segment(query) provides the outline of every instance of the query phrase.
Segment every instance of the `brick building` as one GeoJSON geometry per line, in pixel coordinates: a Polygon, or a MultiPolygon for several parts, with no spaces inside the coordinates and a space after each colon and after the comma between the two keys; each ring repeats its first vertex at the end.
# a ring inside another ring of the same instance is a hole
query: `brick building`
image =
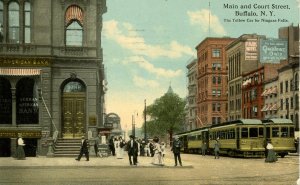
{"type": "Polygon", "coordinates": [[[227,87],[228,71],[228,67],[226,59],[226,54],[225,50],[226,46],[234,40],[233,38],[212,38],[208,37],[201,42],[196,48],[197,52],[197,61],[198,69],[197,88],[198,86],[197,95],[197,125],[200,127],[212,124],[215,124],[227,121],[227,87]]]}

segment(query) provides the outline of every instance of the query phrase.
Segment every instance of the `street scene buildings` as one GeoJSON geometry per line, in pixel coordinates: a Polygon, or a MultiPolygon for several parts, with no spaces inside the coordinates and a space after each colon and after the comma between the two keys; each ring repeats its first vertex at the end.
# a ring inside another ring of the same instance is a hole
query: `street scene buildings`
{"type": "MultiPolygon", "coordinates": [[[[278,29],[278,39],[269,39],[267,35],[244,34],[237,38],[206,38],[196,47],[198,60],[197,66],[198,70],[197,79],[197,94],[196,99],[197,103],[197,128],[237,119],[255,119],[278,118],[284,118],[291,119],[295,125],[297,131],[299,131],[299,37],[299,26],[290,25],[290,26],[278,29]],[[282,44],[283,48],[276,48],[274,43],[282,44]],[[269,41],[268,45],[262,44],[266,41],[269,41]]],[[[186,122],[185,130],[189,130],[190,126],[190,122],[186,122]]],[[[188,101],[187,107],[195,106],[188,101]]]]}

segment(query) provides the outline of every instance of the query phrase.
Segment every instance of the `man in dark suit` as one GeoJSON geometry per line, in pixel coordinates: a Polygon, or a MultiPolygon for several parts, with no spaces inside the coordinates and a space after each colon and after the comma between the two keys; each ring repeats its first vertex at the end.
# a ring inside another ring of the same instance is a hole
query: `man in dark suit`
{"type": "Polygon", "coordinates": [[[173,151],[174,155],[175,162],[175,166],[177,166],[177,158],[178,160],[178,161],[181,167],[182,165],[182,163],[180,153],[181,145],[182,147],[181,141],[180,141],[178,136],[175,136],[175,140],[173,141],[171,151],[173,151]]]}
{"type": "Polygon", "coordinates": [[[130,165],[132,165],[132,161],[131,156],[133,159],[133,165],[137,165],[137,160],[138,146],[137,142],[134,140],[134,136],[132,135],[130,135],[130,142],[129,140],[127,144],[127,148],[129,159],[130,165]]]}
{"type": "Polygon", "coordinates": [[[89,161],[89,144],[87,138],[86,140],[84,136],[82,136],[81,143],[80,153],[79,156],[74,160],[80,161],[81,158],[83,154],[85,154],[86,160],[87,161],[89,161]]]}

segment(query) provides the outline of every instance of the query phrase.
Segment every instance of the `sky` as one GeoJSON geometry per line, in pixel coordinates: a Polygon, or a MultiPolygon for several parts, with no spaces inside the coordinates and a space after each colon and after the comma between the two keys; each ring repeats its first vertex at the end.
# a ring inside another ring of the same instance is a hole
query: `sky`
{"type": "Polygon", "coordinates": [[[288,26],[292,24],[299,25],[299,14],[300,0],[211,0],[106,0],[107,11],[103,16],[102,44],[106,78],[108,84],[105,98],[106,104],[106,113],[115,113],[120,116],[122,128],[130,131],[132,122],[132,114],[134,117],[136,126],[141,128],[143,121],[144,99],[148,106],[166,93],[170,85],[175,93],[184,99],[187,95],[187,64],[196,58],[196,46],[207,37],[228,37],[237,38],[241,35],[254,33],[265,35],[269,38],[278,38],[278,28],[288,26]],[[276,22],[262,22],[262,18],[275,21],[276,22]],[[241,19],[246,22],[234,22],[233,19],[241,19]],[[261,14],[262,10],[266,14],[261,14]]]}

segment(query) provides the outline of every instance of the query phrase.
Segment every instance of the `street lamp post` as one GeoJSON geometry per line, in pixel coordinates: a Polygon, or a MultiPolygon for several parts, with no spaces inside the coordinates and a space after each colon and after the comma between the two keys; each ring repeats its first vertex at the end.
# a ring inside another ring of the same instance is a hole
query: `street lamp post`
{"type": "Polygon", "coordinates": [[[135,124],[134,115],[132,115],[132,134],[135,138],[135,124]]]}
{"type": "Polygon", "coordinates": [[[144,106],[145,104],[144,109],[144,139],[146,142],[147,138],[147,134],[146,121],[146,98],[144,101],[144,106]]]}

